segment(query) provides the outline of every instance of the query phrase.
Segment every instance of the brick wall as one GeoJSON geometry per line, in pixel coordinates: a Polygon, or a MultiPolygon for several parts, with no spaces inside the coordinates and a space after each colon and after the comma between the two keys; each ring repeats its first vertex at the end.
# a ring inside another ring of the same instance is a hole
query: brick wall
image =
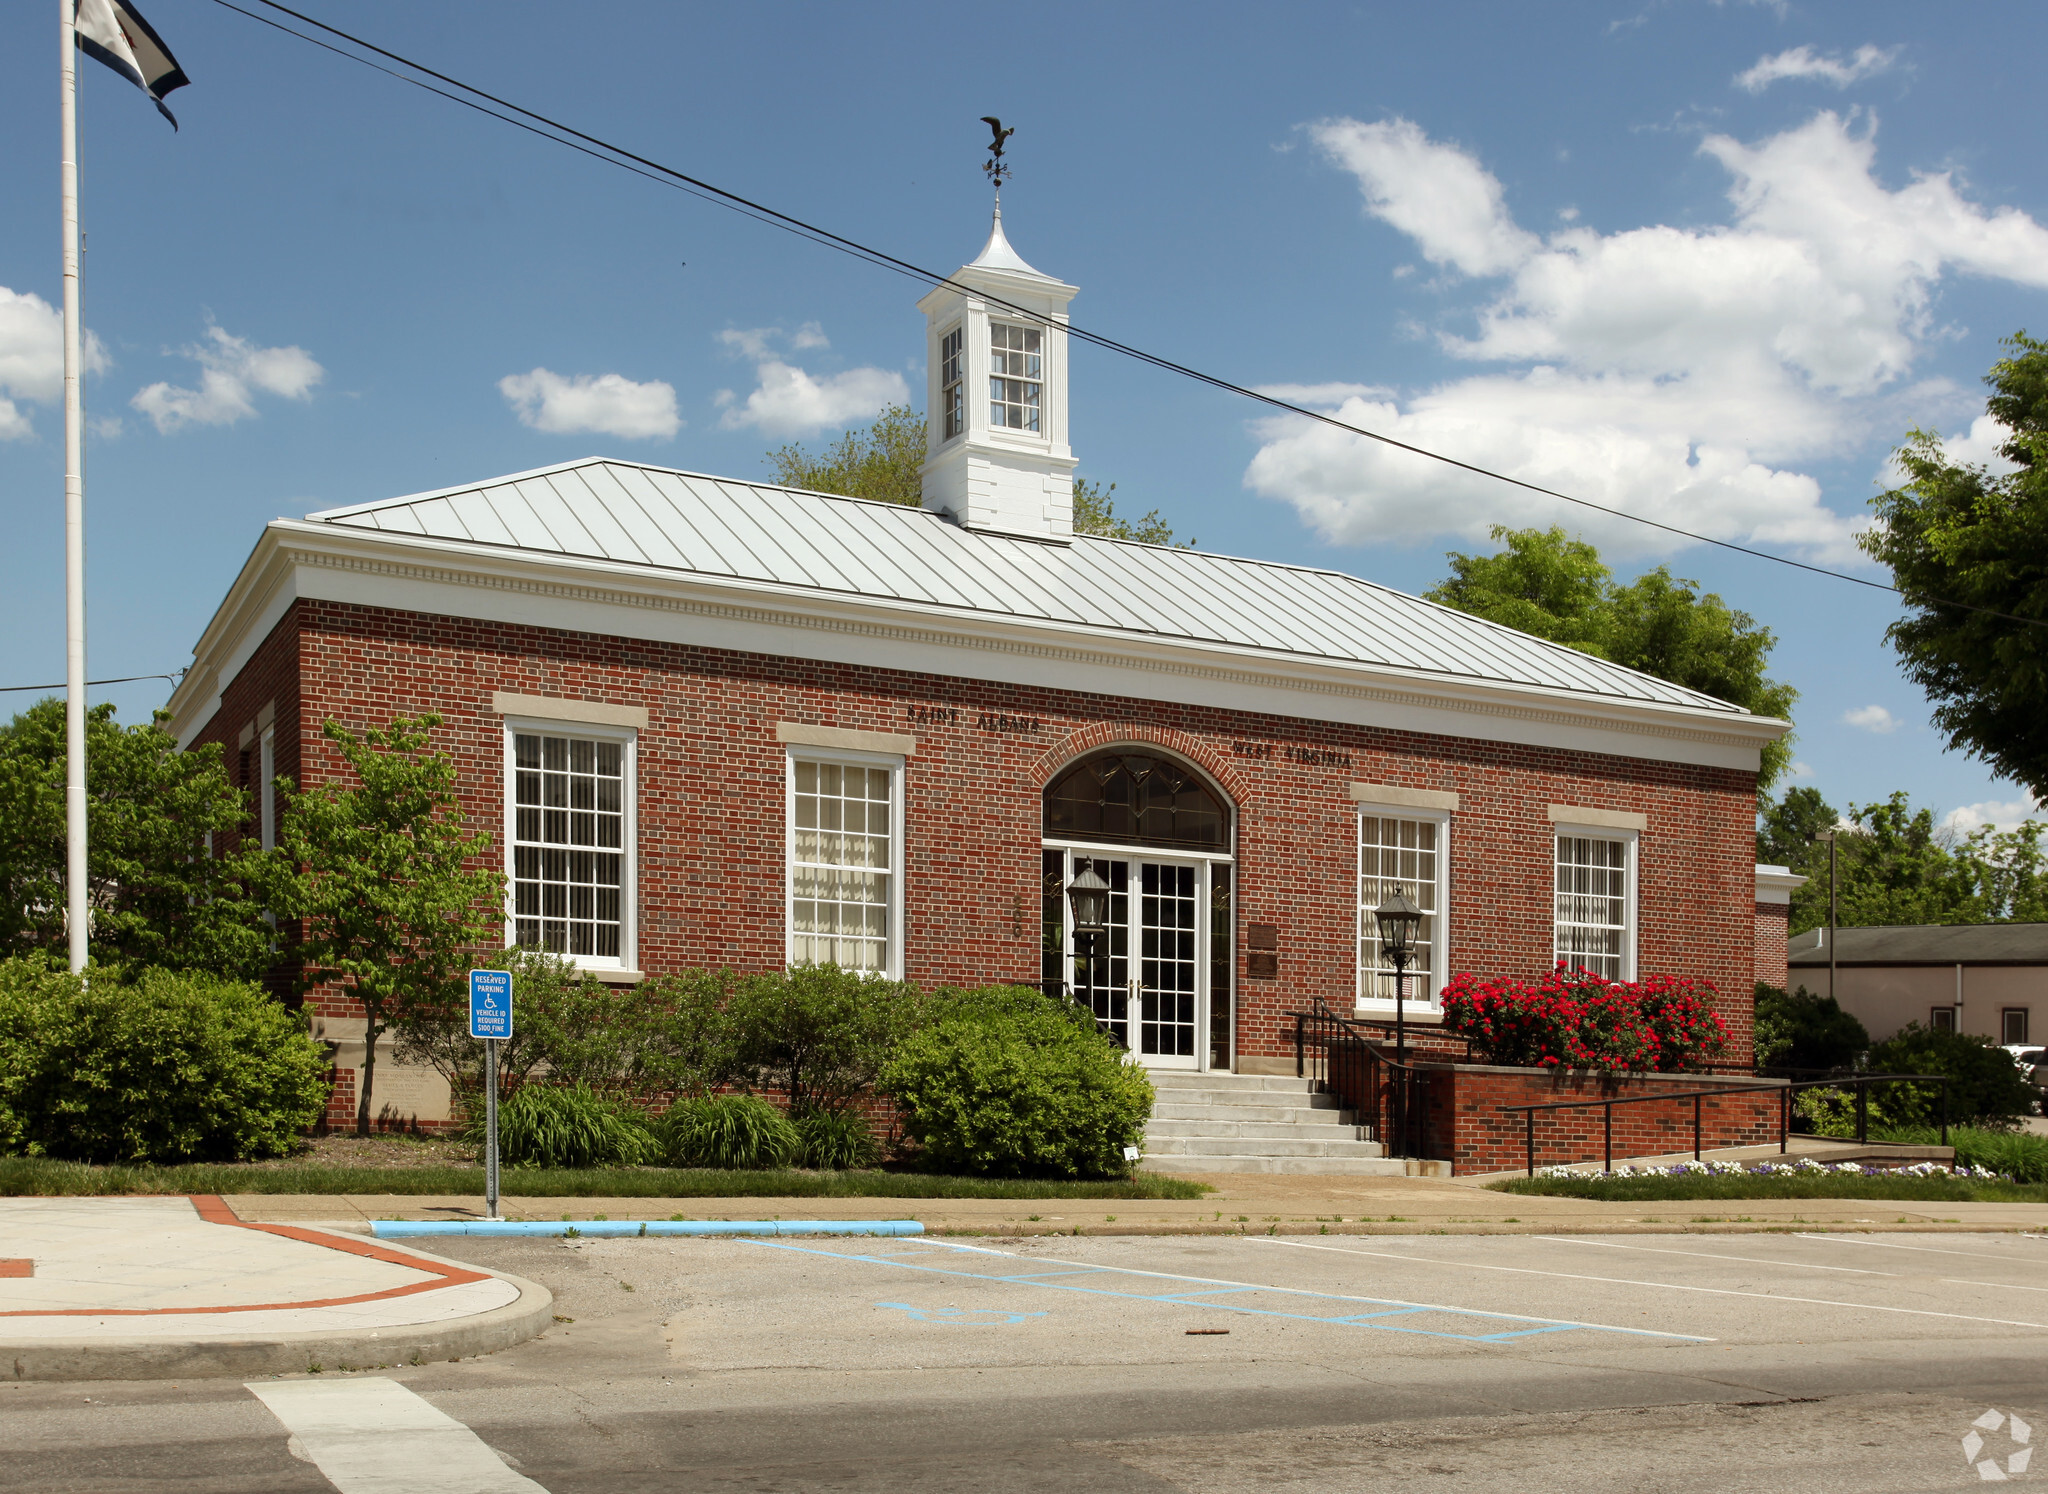
{"type": "Polygon", "coordinates": [[[1755,948],[1754,981],[1784,989],[1788,982],[1788,944],[1789,904],[1757,902],[1754,906],[1755,948]]]}
{"type": "MultiPolygon", "coordinates": [[[[1701,1103],[1701,1145],[1706,1149],[1775,1143],[1779,1136],[1781,1098],[1776,1094],[1714,1095],[1717,1090],[1756,1084],[1756,1079],[1677,1074],[1607,1075],[1585,1070],[1566,1071],[1457,1064],[1428,1070],[1429,1155],[1451,1159],[1456,1174],[1520,1170],[1525,1164],[1528,1118],[1522,1113],[1502,1113],[1505,1106],[1679,1091],[1711,1095],[1701,1103]]],[[[1687,1100],[1619,1106],[1613,1110],[1613,1155],[1618,1159],[1692,1151],[1694,1106],[1687,1100]]],[[[1602,1160],[1603,1154],[1602,1110],[1596,1107],[1535,1113],[1536,1166],[1602,1160]]]]}
{"type": "MultiPolygon", "coordinates": [[[[1356,780],[1459,792],[1451,833],[1451,969],[1534,975],[1550,963],[1553,802],[1647,814],[1650,827],[1640,843],[1639,969],[1711,980],[1722,991],[1738,1063],[1749,1055],[1754,935],[1741,916],[1753,897],[1753,776],[1743,772],[1304,720],[1176,702],[1143,701],[316,601],[301,601],[233,683],[207,732],[229,742],[264,699],[277,699],[280,768],[312,784],[334,779],[342,764],[319,730],[328,715],[358,730],[401,712],[440,711],[435,743],[458,762],[468,814],[496,834],[502,825],[502,724],[489,708],[494,690],[644,706],[651,715],[639,754],[639,966],[652,974],[688,966],[777,967],[784,961],[784,755],[774,736],[778,721],[915,734],[920,744],[906,771],[905,974],[919,983],[1038,978],[1041,791],[1057,768],[1094,747],[1126,742],[1164,747],[1207,771],[1238,805],[1238,920],[1279,927],[1278,978],[1247,980],[1238,938],[1238,1053],[1292,1058],[1292,1011],[1317,994],[1344,1009],[1354,988],[1355,812],[1346,788],[1356,780]],[[982,730],[985,712],[1038,722],[1033,732],[982,730]]],[[[344,1016],[353,1003],[316,997],[316,1009],[344,1016]]]]}

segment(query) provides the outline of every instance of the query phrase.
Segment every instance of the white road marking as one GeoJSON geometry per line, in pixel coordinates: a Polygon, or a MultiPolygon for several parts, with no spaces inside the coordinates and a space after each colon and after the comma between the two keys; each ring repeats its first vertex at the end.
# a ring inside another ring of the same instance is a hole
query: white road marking
{"type": "MultiPolygon", "coordinates": [[[[1085,1271],[1126,1275],[1304,1297],[1376,1304],[1611,1332],[1637,1336],[1682,1339],[1703,1342],[1718,1341],[1703,1336],[1555,1318],[1374,1297],[1215,1278],[1200,1277],[1082,1261],[1075,1272],[1042,1273],[1050,1275],[1080,1274],[1085,1271]]],[[[847,1260],[894,1264],[896,1257],[930,1252],[893,1252],[889,1255],[849,1254],[777,1241],[743,1238],[738,1243],[847,1260]]],[[[985,1247],[977,1247],[945,1241],[931,1241],[931,1247],[1031,1261],[1054,1259],[985,1247]]],[[[1000,1282],[1005,1278],[983,1278],[1000,1282]]]]}
{"type": "Polygon", "coordinates": [[[542,1486],[512,1471],[474,1432],[395,1381],[380,1376],[345,1379],[247,1382],[245,1386],[279,1419],[302,1453],[343,1494],[517,1494],[548,1494],[542,1486]]]}
{"type": "Polygon", "coordinates": [[[2033,1292],[2048,1292],[2048,1287],[2037,1287],[2004,1283],[1995,1283],[1971,1280],[1948,1278],[1942,1278],[1943,1283],[1954,1284],[1962,1284],[1989,1288],[2002,1291],[2019,1290],[2033,1292]]]}
{"type": "Polygon", "coordinates": [[[2013,1326],[2044,1329],[2048,1324],[1965,1315],[1761,1292],[1754,1292],[1559,1272],[1457,1261],[1445,1261],[1315,1244],[1272,1237],[1248,1237],[1254,1243],[1312,1249],[1462,1269],[1484,1270],[1604,1283],[1637,1286],[1691,1293],[1734,1296],[1777,1302],[1790,1302],[2013,1326]]]}
{"type": "Polygon", "coordinates": [[[1633,1246],[1581,1237],[1537,1237],[1552,1242],[1579,1245],[1589,1245],[1650,1253],[1658,1253],[1700,1258],[1839,1272],[1854,1274],[1871,1274],[1895,1278],[1899,1273],[1876,1271],[1863,1268],[1851,1268],[1678,1250],[1665,1248],[1633,1246]]]}
{"type": "Polygon", "coordinates": [[[1843,1235],[1801,1233],[1794,1237],[1833,1243],[1858,1245],[1930,1253],[1940,1253],[1989,1260],[1996,1260],[2010,1264],[2035,1265],[2041,1262],[2022,1260],[2015,1262],[2015,1258],[1980,1252],[1951,1250],[1934,1247],[1919,1247],[1864,1239],[1843,1235]]]}

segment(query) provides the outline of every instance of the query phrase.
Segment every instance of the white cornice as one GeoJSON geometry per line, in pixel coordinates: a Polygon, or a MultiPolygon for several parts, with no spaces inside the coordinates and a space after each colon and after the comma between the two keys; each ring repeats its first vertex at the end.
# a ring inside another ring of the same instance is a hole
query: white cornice
{"type": "Polygon", "coordinates": [[[1482,739],[1561,745],[1624,756],[1753,768],[1758,747],[1790,730],[1785,722],[1735,713],[1560,692],[1554,688],[1444,677],[1390,666],[1277,653],[1229,644],[1101,631],[1044,619],[1025,619],[561,555],[539,555],[423,536],[282,518],[270,524],[195,649],[195,665],[170,701],[173,728],[184,742],[209,718],[225,685],[294,599],[302,596],[752,651],[875,664],[946,676],[1072,688],[1137,698],[1187,700],[1198,681],[1202,703],[1224,704],[1217,690],[1234,691],[1241,709],[1482,739]],[[678,630],[681,618],[701,619],[716,626],[678,630]]]}

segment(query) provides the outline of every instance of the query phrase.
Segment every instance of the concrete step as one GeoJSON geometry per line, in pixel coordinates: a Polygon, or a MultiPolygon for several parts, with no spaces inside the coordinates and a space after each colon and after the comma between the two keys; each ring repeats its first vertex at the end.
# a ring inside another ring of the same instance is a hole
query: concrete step
{"type": "Polygon", "coordinates": [[[1293,1076],[1236,1074],[1223,1071],[1147,1070],[1156,1088],[1210,1088],[1244,1090],[1306,1091],[1314,1081],[1293,1076]]]}
{"type": "Polygon", "coordinates": [[[1271,1174],[1343,1176],[1405,1176],[1410,1165],[1402,1159],[1381,1157],[1282,1157],[1247,1155],[1147,1155],[1140,1164],[1146,1170],[1157,1173],[1186,1174],[1266,1173],[1271,1174]]]}
{"type": "Polygon", "coordinates": [[[1350,1138],[1284,1140],[1238,1137],[1154,1137],[1148,1134],[1144,1140],[1145,1156],[1230,1155],[1277,1157],[1311,1157],[1320,1158],[1375,1157],[1384,1155],[1383,1144],[1350,1138]]]}
{"type": "Polygon", "coordinates": [[[1145,1128],[1146,1137],[1174,1137],[1203,1136],[1228,1137],[1261,1137],[1278,1140],[1325,1139],[1366,1139],[1360,1126],[1327,1120],[1334,1112],[1311,1112],[1318,1120],[1248,1121],[1211,1115],[1194,1118],[1163,1118],[1155,1115],[1145,1128]]]}
{"type": "Polygon", "coordinates": [[[1336,1096],[1326,1093],[1311,1093],[1304,1090],[1245,1090],[1217,1088],[1200,1088],[1189,1086],[1157,1090],[1159,1103],[1211,1105],[1230,1108],[1241,1106],[1334,1108],[1340,1103],[1336,1096]]]}
{"type": "Polygon", "coordinates": [[[1311,1124],[1333,1124],[1348,1113],[1331,1106],[1234,1105],[1214,1106],[1161,1100],[1154,1105],[1153,1118],[1176,1120],[1215,1120],[1221,1122],[1257,1122],[1311,1124]]]}

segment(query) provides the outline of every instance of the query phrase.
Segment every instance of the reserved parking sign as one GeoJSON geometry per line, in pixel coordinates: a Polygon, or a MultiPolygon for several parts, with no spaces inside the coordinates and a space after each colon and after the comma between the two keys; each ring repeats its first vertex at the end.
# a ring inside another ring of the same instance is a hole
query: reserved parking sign
{"type": "Polygon", "coordinates": [[[506,971],[474,969],[469,972],[470,1036],[480,1039],[509,1039],[512,1035],[512,976],[506,971]]]}

